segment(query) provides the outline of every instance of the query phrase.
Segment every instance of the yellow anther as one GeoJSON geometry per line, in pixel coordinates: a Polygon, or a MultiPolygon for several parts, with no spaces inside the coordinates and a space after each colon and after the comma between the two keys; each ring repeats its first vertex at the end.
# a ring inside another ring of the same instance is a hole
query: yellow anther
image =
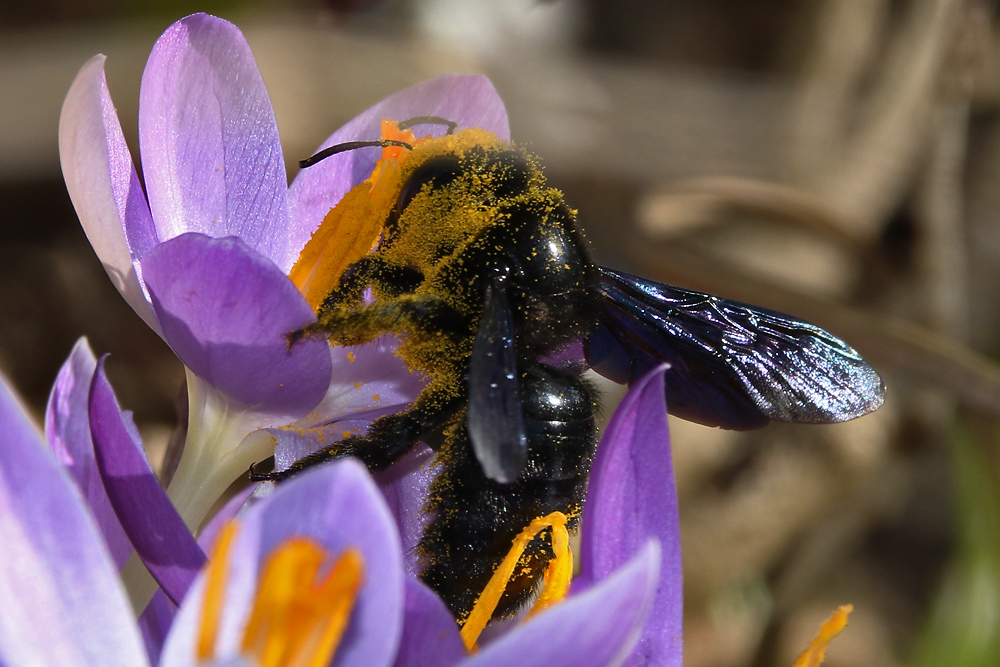
{"type": "Polygon", "coordinates": [[[292,666],[297,667],[319,667],[329,664],[338,646],[360,591],[363,572],[363,561],[359,550],[351,548],[344,552],[321,582],[317,583],[318,571],[330,561],[329,553],[315,541],[305,538],[292,538],[283,543],[270,557],[261,576],[253,609],[244,634],[241,653],[246,656],[252,656],[260,667],[292,666]]]}
{"type": "Polygon", "coordinates": [[[553,523],[551,537],[554,557],[549,563],[544,574],[544,587],[535,603],[527,614],[528,618],[550,606],[562,601],[567,596],[572,579],[574,565],[573,554],[569,547],[569,535],[565,526],[566,518],[562,513],[557,513],[561,521],[560,525],[553,523]]]}
{"type": "MultiPolygon", "coordinates": [[[[344,270],[351,264],[370,252],[376,245],[383,230],[383,224],[395,204],[401,184],[400,164],[409,154],[409,150],[398,146],[387,146],[382,149],[382,155],[368,179],[350,190],[334,208],[330,210],[303,249],[289,276],[314,310],[318,310],[325,297],[336,287],[344,270]]],[[[401,131],[395,122],[382,120],[382,138],[405,142],[414,145],[419,142],[409,130],[401,131]]]]}
{"type": "Polygon", "coordinates": [[[853,609],[853,605],[842,605],[821,624],[819,631],[807,650],[796,660],[794,667],[817,667],[824,661],[826,649],[832,640],[840,634],[847,625],[848,618],[853,609]]]}
{"type": "MultiPolygon", "coordinates": [[[[359,549],[349,547],[331,566],[332,556],[323,546],[308,538],[296,537],[282,542],[270,555],[259,576],[254,603],[244,631],[239,653],[258,667],[323,667],[331,662],[349,621],[361,587],[363,575],[363,560],[359,549]],[[318,577],[321,569],[329,569],[322,578],[318,577]]],[[[209,561],[201,618],[196,644],[196,662],[203,663],[217,660],[217,642],[227,582],[231,548],[236,534],[236,522],[230,522],[221,531],[209,561]]]]}
{"type": "Polygon", "coordinates": [[[199,662],[206,662],[212,659],[214,655],[228,574],[229,556],[237,531],[237,523],[233,520],[223,527],[214,545],[209,559],[201,615],[196,645],[196,657],[199,662]]]}
{"type": "Polygon", "coordinates": [[[336,287],[343,272],[348,266],[370,252],[376,244],[382,231],[383,223],[395,202],[399,186],[400,174],[397,162],[392,160],[381,167],[382,177],[370,186],[364,182],[350,190],[334,208],[330,210],[303,249],[289,276],[314,310],[318,309],[324,298],[336,287]]]}
{"type": "Polygon", "coordinates": [[[542,531],[550,527],[554,558],[550,561],[544,576],[544,588],[538,600],[529,613],[530,615],[563,599],[568,591],[573,569],[572,553],[568,546],[567,516],[561,512],[553,512],[547,516],[536,518],[513,540],[511,549],[492,576],[463,625],[461,635],[467,650],[473,650],[480,635],[493,614],[527,545],[542,531]]]}

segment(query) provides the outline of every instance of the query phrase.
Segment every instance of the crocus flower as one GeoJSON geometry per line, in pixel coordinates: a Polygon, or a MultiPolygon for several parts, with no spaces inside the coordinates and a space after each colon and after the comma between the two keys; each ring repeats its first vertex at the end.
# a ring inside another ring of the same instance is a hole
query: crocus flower
{"type": "MultiPolygon", "coordinates": [[[[655,595],[660,551],[652,541],[623,565],[563,603],[517,627],[471,656],[463,650],[457,627],[441,601],[403,570],[403,553],[394,520],[377,486],[359,463],[346,460],[305,472],[254,504],[233,522],[206,530],[217,545],[174,616],[161,652],[154,652],[151,661],[169,667],[184,665],[475,665],[479,666],[572,664],[584,666],[618,664],[636,642],[655,595]]],[[[0,469],[0,493],[5,509],[0,529],[5,545],[0,562],[3,608],[0,612],[0,661],[6,664],[149,665],[102,529],[80,490],[91,487],[83,470],[94,470],[86,434],[74,427],[81,411],[93,410],[100,371],[80,345],[65,367],[53,397],[60,445],[47,445],[4,379],[0,377],[0,469]],[[91,397],[73,391],[73,382],[93,372],[91,397]]],[[[91,419],[97,451],[106,439],[91,419]]]]}
{"type": "Polygon", "coordinates": [[[0,375],[0,508],[0,540],[4,544],[0,552],[0,663],[12,665],[143,665],[145,652],[112,557],[94,519],[63,467],[45,446],[43,437],[4,378],[0,375]]]}
{"type": "MultiPolygon", "coordinates": [[[[173,24],[155,44],[144,73],[140,93],[139,128],[144,190],[134,165],[104,79],[104,56],[96,56],[81,69],[65,100],[60,123],[60,157],[67,186],[85,231],[116,287],[145,322],[160,334],[187,367],[190,413],[186,449],[168,492],[189,526],[197,526],[225,488],[252,464],[273,454],[276,439],[284,452],[298,453],[347,430],[362,428],[374,417],[409,403],[422,385],[393,354],[393,340],[354,350],[334,348],[315,338],[289,348],[284,335],[315,320],[312,310],[287,275],[307,240],[333,205],[370,172],[376,156],[364,151],[341,155],[297,176],[289,188],[272,107],[250,50],[238,28],[218,18],[198,13],[173,24]]],[[[392,96],[357,117],[322,144],[378,137],[381,118],[437,114],[507,136],[506,112],[492,87],[484,77],[454,76],[435,79],[392,96]]]]}
{"type": "MultiPolygon", "coordinates": [[[[122,295],[187,365],[192,413],[186,450],[170,492],[188,526],[199,522],[224,485],[279,442],[279,466],[286,458],[407,402],[419,388],[391,356],[391,342],[367,351],[328,350],[326,344],[312,339],[288,349],[284,335],[313,321],[313,313],[287,275],[303,245],[324,216],[349,189],[370,175],[377,155],[366,150],[340,154],[303,173],[286,189],[273,113],[249,50],[236,27],[215,18],[198,14],[174,24],[155,45],[144,75],[140,103],[140,143],[146,187],[143,194],[104,81],[102,57],[85,65],[67,97],[59,132],[66,181],[88,236],[122,295]],[[343,400],[359,382],[364,387],[358,400],[343,400]]],[[[584,643],[575,635],[566,642],[544,641],[558,653],[530,649],[537,656],[578,656],[579,664],[606,664],[625,657],[649,609],[668,610],[642,638],[654,656],[679,655],[679,601],[663,603],[649,591],[663,560],[676,556],[676,518],[642,520],[627,539],[611,538],[620,527],[620,493],[606,492],[611,509],[591,521],[590,540],[611,547],[584,548],[594,560],[569,600],[489,645],[470,661],[476,664],[523,662],[523,637],[550,638],[560,623],[595,628],[584,643]],[[665,531],[670,548],[663,550],[644,541],[665,531]],[[603,597],[616,590],[628,593],[613,604],[603,597]],[[669,628],[665,645],[661,629],[669,628]]],[[[320,146],[380,137],[382,119],[436,115],[508,138],[506,114],[491,85],[481,77],[442,77],[401,92],[360,115],[320,146]]],[[[89,421],[107,494],[168,533],[185,533],[134,455],[139,443],[98,369],[88,394],[89,421]],[[106,456],[105,447],[124,456],[106,456]]],[[[176,553],[190,556],[157,560],[151,546],[133,543],[178,603],[200,563],[192,546],[178,536],[176,553]]],[[[398,475],[385,483],[397,505],[396,518],[408,539],[414,536],[412,503],[422,500],[416,475],[398,475]]],[[[412,581],[407,587],[406,604],[420,619],[440,618],[440,601],[412,581]]],[[[611,490],[630,478],[618,458],[594,472],[611,490]]],[[[423,649],[407,643],[400,660],[416,662],[423,649]]],[[[680,594],[676,581],[665,588],[671,601],[680,594]]],[[[411,463],[428,455],[415,450],[411,463]]],[[[638,419],[635,408],[624,419],[638,419]]]]}

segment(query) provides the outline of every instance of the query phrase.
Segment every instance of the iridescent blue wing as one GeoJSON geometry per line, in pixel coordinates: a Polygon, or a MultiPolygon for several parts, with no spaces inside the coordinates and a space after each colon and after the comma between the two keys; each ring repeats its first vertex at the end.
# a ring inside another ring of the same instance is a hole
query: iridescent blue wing
{"type": "Polygon", "coordinates": [[[586,357],[595,371],[618,382],[629,383],[663,361],[671,365],[665,380],[668,411],[679,417],[707,425],[739,430],[763,427],[770,420],[817,423],[845,421],[875,410],[884,401],[884,386],[878,374],[853,348],[824,330],[796,318],[757,307],[651,281],[599,266],[597,288],[603,297],[602,316],[587,340],[586,357]]]}
{"type": "Polygon", "coordinates": [[[527,460],[527,442],[522,407],[520,402],[513,321],[510,307],[500,282],[487,286],[483,314],[476,336],[470,362],[467,424],[473,450],[487,477],[502,483],[510,483],[517,480],[527,460]]]}

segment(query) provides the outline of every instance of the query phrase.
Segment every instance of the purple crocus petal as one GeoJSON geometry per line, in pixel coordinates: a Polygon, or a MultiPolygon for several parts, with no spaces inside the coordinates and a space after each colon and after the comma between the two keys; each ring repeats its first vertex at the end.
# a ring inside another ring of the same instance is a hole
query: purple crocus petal
{"type": "Polygon", "coordinates": [[[197,539],[198,544],[205,553],[209,553],[215,542],[221,529],[230,521],[236,517],[256,490],[259,484],[255,483],[249,485],[235,493],[209,521],[200,532],[197,539]]]}
{"type": "MultiPolygon", "coordinates": [[[[619,665],[632,648],[650,611],[656,587],[660,556],[658,544],[651,540],[631,560],[600,583],[529,620],[489,645],[463,663],[463,667],[545,667],[551,665],[573,665],[577,667],[619,665]]],[[[649,661],[650,666],[664,664],[649,661]]]]}
{"type": "Polygon", "coordinates": [[[235,235],[286,270],[290,263],[287,229],[286,178],[274,111],[251,52],[239,29],[224,20],[204,14],[194,14],[171,25],[154,45],[142,78],[139,113],[140,147],[150,205],[161,241],[192,230],[216,237],[235,235]]]}
{"type": "Polygon", "coordinates": [[[188,368],[239,406],[266,413],[302,415],[318,404],[326,392],[332,374],[329,346],[325,339],[310,337],[289,349],[284,335],[316,320],[312,310],[290,280],[269,261],[235,237],[219,239],[189,232],[157,246],[142,259],[142,266],[157,317],[162,324],[165,340],[188,368]]]}
{"type": "MultiPolygon", "coordinates": [[[[144,639],[151,662],[155,665],[159,660],[168,631],[171,627],[178,609],[160,589],[155,595],[139,619],[139,627],[144,639]]],[[[220,530],[226,523],[234,518],[258,485],[253,483],[234,495],[212,518],[201,531],[197,539],[197,543],[204,553],[209,553],[217,538],[220,530]]]]}
{"type": "Polygon", "coordinates": [[[626,665],[682,665],[682,571],[677,498],[671,458],[664,394],[664,371],[662,367],[649,373],[632,386],[607,427],[593,464],[582,522],[581,578],[584,582],[601,580],[623,564],[651,538],[657,539],[662,546],[659,584],[652,612],[639,644],[626,665]]]}
{"type": "Polygon", "coordinates": [[[60,117],[59,136],[60,160],[66,185],[87,237],[116,288],[150,327],[160,332],[135,269],[135,260],[158,242],[151,215],[106,84],[104,69],[105,56],[97,55],[80,70],[65,99],[60,117]]]}
{"type": "Polygon", "coordinates": [[[434,463],[434,453],[426,444],[418,443],[414,448],[387,470],[377,474],[375,478],[394,517],[401,540],[405,571],[415,577],[423,568],[417,547],[431,516],[423,508],[428,495],[431,483],[438,471],[434,463]]]}
{"type": "Polygon", "coordinates": [[[97,365],[96,359],[86,339],[80,338],[60,371],[50,394],[45,417],[46,440],[59,462],[64,466],[88,505],[116,565],[120,570],[133,550],[109,501],[95,461],[89,421],[88,402],[91,382],[97,365]]]}
{"type": "Polygon", "coordinates": [[[449,667],[457,664],[467,656],[456,622],[445,605],[430,589],[413,577],[406,577],[405,582],[405,600],[403,634],[394,667],[449,667]]]}
{"type": "MultiPolygon", "coordinates": [[[[372,480],[362,465],[351,459],[312,469],[279,486],[274,493],[252,505],[241,518],[236,539],[230,555],[227,582],[216,653],[217,660],[237,655],[244,627],[255,595],[261,566],[274,550],[290,537],[307,537],[318,542],[335,558],[350,546],[361,550],[364,566],[364,580],[347,629],[337,650],[334,665],[362,665],[374,667],[392,664],[402,632],[404,593],[399,544],[392,518],[372,480]]],[[[198,580],[176,619],[165,649],[161,665],[171,667],[190,664],[200,615],[204,585],[203,575],[198,580]]]]}
{"type": "MultiPolygon", "coordinates": [[[[507,116],[503,103],[490,81],[483,75],[444,75],[413,85],[384,99],[347,123],[321,144],[320,149],[347,141],[380,139],[381,135],[380,123],[384,118],[400,121],[424,115],[435,115],[457,123],[459,129],[478,127],[489,131],[506,140],[510,138],[507,116]]],[[[339,154],[299,172],[289,189],[289,207],[292,224],[290,247],[300,251],[329,210],[354,186],[368,178],[381,154],[379,149],[362,149],[339,154]]],[[[445,134],[445,127],[428,125],[414,128],[417,136],[445,134]]]]}
{"type": "Polygon", "coordinates": [[[396,336],[386,335],[366,344],[347,347],[334,345],[330,348],[334,380],[316,411],[326,420],[342,418],[349,415],[413,402],[427,384],[427,379],[422,374],[410,371],[407,364],[395,353],[401,342],[396,336]]]}
{"type": "Polygon", "coordinates": [[[5,380],[0,375],[0,508],[0,596],[5,606],[0,618],[0,665],[111,665],[134,666],[147,664],[144,651],[115,568],[79,493],[42,441],[42,437],[5,380]]]}
{"type": "MultiPolygon", "coordinates": [[[[328,420],[310,427],[305,419],[289,425],[264,429],[272,436],[274,444],[275,469],[284,470],[300,459],[320,450],[346,437],[353,435],[365,435],[372,421],[382,416],[398,412],[406,408],[410,404],[399,404],[357,413],[344,418],[328,420]]],[[[318,409],[311,414],[321,413],[318,409]]]]}
{"type": "Polygon", "coordinates": [[[403,584],[402,557],[393,519],[374,482],[361,464],[351,459],[304,473],[291,483],[280,486],[272,496],[246,514],[245,524],[253,518],[260,523],[260,553],[268,553],[289,536],[303,533],[313,536],[334,555],[350,547],[360,548],[364,558],[365,578],[350,624],[338,649],[335,665],[372,665],[391,664],[402,632],[403,584]]]}
{"type": "Polygon", "coordinates": [[[156,592],[152,599],[138,619],[138,626],[146,648],[146,652],[150,662],[154,666],[158,664],[160,655],[174,618],[177,612],[177,606],[173,604],[162,589],[156,592]]]}
{"type": "Polygon", "coordinates": [[[103,358],[98,364],[91,386],[89,403],[91,428],[97,464],[112,506],[137,553],[166,594],[176,603],[182,600],[194,577],[205,561],[204,555],[164,492],[150,468],[134,429],[127,424],[104,372],[103,358]]]}

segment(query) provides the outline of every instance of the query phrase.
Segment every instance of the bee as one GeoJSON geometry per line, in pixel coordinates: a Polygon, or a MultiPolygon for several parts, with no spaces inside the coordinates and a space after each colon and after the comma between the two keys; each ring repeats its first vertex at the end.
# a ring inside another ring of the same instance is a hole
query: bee
{"type": "MultiPolygon", "coordinates": [[[[823,330],[796,318],[694,291],[661,284],[594,264],[561,192],[547,185],[535,156],[478,128],[457,130],[447,119],[421,117],[390,125],[396,133],[421,124],[448,125],[447,135],[415,141],[407,137],[336,145],[302,162],[305,168],[338,152],[377,146],[398,151],[400,160],[377,167],[385,183],[376,198],[373,180],[362,185],[364,202],[386,201],[381,207],[367,204],[373,249],[348,260],[323,291],[316,325],[291,334],[292,341],[308,335],[327,335],[336,344],[357,345],[389,333],[402,336],[397,355],[430,380],[409,408],[374,420],[366,434],[349,436],[296,462],[286,471],[253,474],[255,479],[283,479],[315,464],[346,456],[356,456],[374,472],[387,468],[422,440],[433,446],[439,468],[424,507],[431,517],[418,548],[424,564],[421,577],[444,601],[458,620],[465,618],[518,533],[535,518],[562,510],[577,527],[596,444],[597,392],[581,375],[586,365],[616,382],[630,383],[664,362],[671,364],[664,379],[668,410],[681,418],[730,429],[754,429],[774,420],[821,423],[848,420],[878,408],[885,391],[878,374],[848,345],[823,330]],[[560,353],[582,341],[586,363],[559,362],[560,353]]],[[[511,615],[529,598],[552,551],[538,537],[524,555],[494,615],[511,615]]]]}

